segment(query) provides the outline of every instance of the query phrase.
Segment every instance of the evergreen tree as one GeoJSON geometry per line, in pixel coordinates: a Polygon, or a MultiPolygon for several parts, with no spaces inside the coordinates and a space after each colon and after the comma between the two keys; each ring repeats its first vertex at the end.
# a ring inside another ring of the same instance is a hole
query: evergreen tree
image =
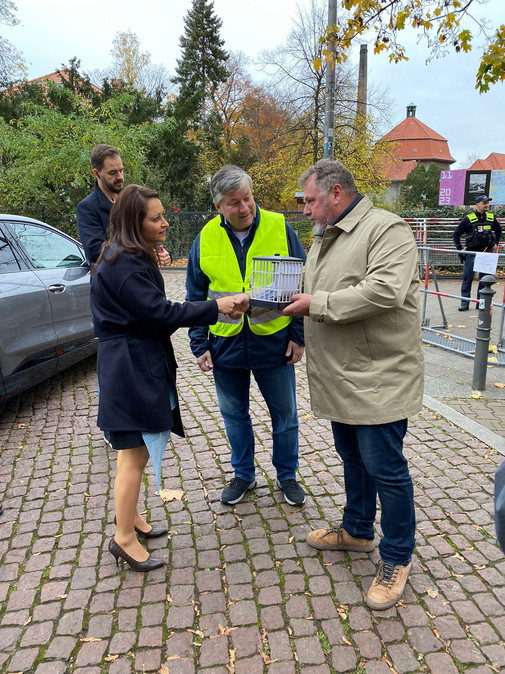
{"type": "Polygon", "coordinates": [[[185,33],[180,37],[181,59],[177,61],[176,76],[172,81],[180,86],[178,98],[188,114],[188,102],[193,111],[193,120],[197,123],[206,117],[210,109],[214,94],[218,85],[226,80],[229,74],[225,64],[228,59],[228,54],[224,48],[224,43],[219,34],[223,22],[214,13],[214,6],[212,0],[193,0],[192,8],[188,12],[185,18],[185,33]]]}
{"type": "Polygon", "coordinates": [[[441,167],[433,163],[426,169],[423,165],[419,164],[409,173],[401,189],[400,197],[402,206],[418,209],[419,208],[436,207],[438,203],[441,167]]]}

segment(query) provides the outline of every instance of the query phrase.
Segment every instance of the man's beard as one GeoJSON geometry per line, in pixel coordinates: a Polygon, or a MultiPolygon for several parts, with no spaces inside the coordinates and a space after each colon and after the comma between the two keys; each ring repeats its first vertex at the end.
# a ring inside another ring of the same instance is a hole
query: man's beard
{"type": "Polygon", "coordinates": [[[313,230],[313,235],[317,237],[322,237],[328,225],[321,223],[316,223],[313,225],[312,232],[313,230]]]}

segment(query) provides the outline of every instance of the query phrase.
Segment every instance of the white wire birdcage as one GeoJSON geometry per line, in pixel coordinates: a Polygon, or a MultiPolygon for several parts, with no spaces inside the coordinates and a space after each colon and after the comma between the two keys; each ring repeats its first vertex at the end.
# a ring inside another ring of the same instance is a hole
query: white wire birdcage
{"type": "Polygon", "coordinates": [[[278,309],[286,307],[289,303],[292,295],[301,291],[303,260],[292,257],[270,256],[254,257],[252,261],[252,272],[250,298],[251,305],[278,309]]]}

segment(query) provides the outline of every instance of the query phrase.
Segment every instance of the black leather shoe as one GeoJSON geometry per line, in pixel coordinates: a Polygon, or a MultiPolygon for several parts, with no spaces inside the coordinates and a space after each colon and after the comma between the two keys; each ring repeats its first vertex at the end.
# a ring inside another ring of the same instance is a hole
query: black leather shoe
{"type": "Polygon", "coordinates": [[[120,558],[127,562],[131,569],[137,572],[147,572],[161,567],[165,565],[165,560],[154,558],[150,556],[143,562],[139,562],[126,553],[117,543],[114,538],[111,538],[109,542],[109,550],[116,560],[117,567],[119,558],[120,558]]]}
{"type": "MultiPolygon", "coordinates": [[[[155,538],[160,537],[168,533],[167,527],[155,527],[151,526],[151,530],[144,532],[139,529],[135,525],[134,529],[138,537],[145,539],[151,539],[155,538]]],[[[114,520],[114,524],[117,524],[117,520],[115,516],[114,520]]]]}
{"type": "Polygon", "coordinates": [[[152,526],[148,532],[144,532],[134,526],[136,534],[140,538],[147,539],[151,539],[159,537],[166,535],[168,531],[167,527],[156,527],[152,526]]]}
{"type": "Polygon", "coordinates": [[[458,311],[468,311],[469,309],[469,305],[467,304],[463,304],[463,303],[459,306],[458,311]]]}

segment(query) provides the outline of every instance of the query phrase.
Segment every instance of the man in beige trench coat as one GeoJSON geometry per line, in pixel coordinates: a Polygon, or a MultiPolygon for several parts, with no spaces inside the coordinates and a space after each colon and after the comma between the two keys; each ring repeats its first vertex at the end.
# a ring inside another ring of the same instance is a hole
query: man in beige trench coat
{"type": "Polygon", "coordinates": [[[412,482],[402,448],[408,417],[421,411],[424,377],[419,308],[418,254],[414,238],[407,224],[398,216],[373,206],[369,198],[358,193],[351,173],[339,161],[321,160],[304,172],[300,180],[305,202],[304,214],[313,222],[314,240],[306,262],[304,293],[292,296],[292,302],[284,311],[286,315],[305,316],[307,368],[312,408],[317,416],[331,420],[336,450],[343,460],[346,498],[342,523],[336,527],[311,531],[307,540],[312,547],[323,550],[371,551],[375,548],[374,529],[377,494],[382,507],[381,522],[383,537],[379,544],[381,560],[377,574],[367,595],[367,605],[377,610],[389,608],[401,598],[411,567],[411,558],[415,545],[415,518],[412,482]]]}

